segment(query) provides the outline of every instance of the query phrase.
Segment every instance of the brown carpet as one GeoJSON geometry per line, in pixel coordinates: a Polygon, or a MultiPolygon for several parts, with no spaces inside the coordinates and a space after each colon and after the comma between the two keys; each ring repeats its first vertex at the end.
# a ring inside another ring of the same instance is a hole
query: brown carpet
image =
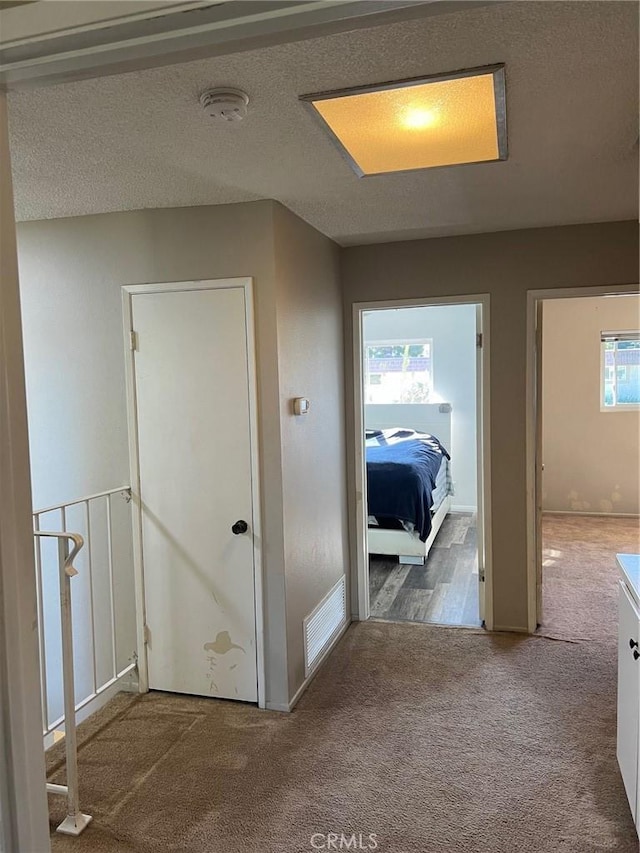
{"type": "MultiPolygon", "coordinates": [[[[393,853],[637,853],[638,843],[615,760],[615,668],[614,613],[601,612],[599,640],[574,642],[415,624],[365,623],[351,627],[292,715],[264,712],[247,705],[153,693],[138,698],[123,694],[81,727],[80,770],[83,806],[95,819],[80,839],[52,836],[53,851],[236,853],[304,853],[312,850],[312,833],[334,833],[377,835],[378,850],[393,853]]],[[[601,579],[606,587],[616,576],[607,551],[592,543],[592,554],[603,566],[601,579]]],[[[629,523],[619,537],[629,551],[636,533],[629,523]]],[[[51,798],[53,824],[62,818],[59,798],[51,798]]],[[[555,542],[568,554],[559,526],[548,543],[555,542]]],[[[59,744],[47,756],[52,770],[61,753],[59,744]]],[[[549,602],[546,617],[561,620],[549,602]]]]}
{"type": "Polygon", "coordinates": [[[618,572],[615,553],[636,553],[640,551],[640,529],[638,519],[619,517],[595,517],[572,515],[548,515],[543,516],[543,594],[540,632],[550,636],[573,639],[579,638],[617,643],[618,572]]]}

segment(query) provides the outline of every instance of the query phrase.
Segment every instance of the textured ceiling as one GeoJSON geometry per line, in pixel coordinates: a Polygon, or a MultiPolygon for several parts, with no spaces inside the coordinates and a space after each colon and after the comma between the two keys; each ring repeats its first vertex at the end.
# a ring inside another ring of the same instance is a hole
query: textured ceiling
{"type": "Polygon", "coordinates": [[[183,64],[10,94],[10,130],[18,219],[50,218],[137,208],[201,205],[275,198],[342,244],[630,218],[638,216],[638,6],[628,2],[511,2],[183,64]],[[496,63],[506,63],[508,161],[431,170],[415,173],[358,178],[297,99],[302,94],[496,63]],[[249,116],[240,124],[216,125],[201,112],[197,94],[208,86],[225,84],[247,90],[251,99],[249,116]]]}

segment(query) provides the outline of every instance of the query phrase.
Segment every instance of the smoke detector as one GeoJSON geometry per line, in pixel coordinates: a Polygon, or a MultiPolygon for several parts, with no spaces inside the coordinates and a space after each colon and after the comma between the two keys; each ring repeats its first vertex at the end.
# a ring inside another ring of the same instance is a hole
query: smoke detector
{"type": "Polygon", "coordinates": [[[240,121],[246,116],[249,99],[248,95],[243,91],[229,88],[214,88],[204,91],[200,96],[200,102],[206,114],[212,118],[231,122],[240,121]]]}

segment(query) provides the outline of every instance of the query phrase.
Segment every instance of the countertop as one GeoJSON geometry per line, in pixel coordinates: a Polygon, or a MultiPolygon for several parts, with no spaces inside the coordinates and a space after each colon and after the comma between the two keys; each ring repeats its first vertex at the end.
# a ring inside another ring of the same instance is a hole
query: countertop
{"type": "Polygon", "coordinates": [[[640,554],[617,554],[616,557],[624,580],[631,594],[640,609],[640,554]]]}

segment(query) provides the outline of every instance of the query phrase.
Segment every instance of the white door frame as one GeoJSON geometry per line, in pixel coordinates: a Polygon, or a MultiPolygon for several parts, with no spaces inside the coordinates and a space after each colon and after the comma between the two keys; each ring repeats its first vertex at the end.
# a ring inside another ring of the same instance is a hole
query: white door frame
{"type": "Polygon", "coordinates": [[[363,335],[363,315],[365,311],[415,307],[429,307],[447,305],[480,305],[482,309],[483,334],[482,359],[482,371],[478,373],[477,380],[481,401],[481,417],[477,431],[477,473],[478,507],[482,509],[482,529],[479,541],[479,552],[483,542],[485,580],[484,619],[487,630],[493,630],[492,544],[491,535],[490,365],[490,295],[485,293],[469,295],[442,297],[434,297],[353,303],[354,416],[356,528],[356,556],[355,577],[351,580],[356,591],[357,619],[366,620],[370,617],[369,596],[369,575],[367,538],[367,485],[363,442],[364,430],[364,415],[362,389],[363,373],[362,353],[363,335]]]}
{"type": "Polygon", "coordinates": [[[132,498],[135,587],[137,627],[139,690],[145,692],[149,690],[147,651],[145,639],[145,624],[144,565],[142,545],[142,516],[140,498],[140,479],[134,349],[135,345],[132,318],[132,299],[133,295],[223,289],[242,289],[244,294],[249,384],[248,388],[252,477],[251,485],[254,519],[253,526],[253,547],[258,707],[264,708],[266,695],[264,649],[264,620],[260,483],[255,335],[253,295],[253,279],[249,277],[128,285],[122,287],[123,320],[124,326],[126,371],[127,408],[132,498]]]}
{"type": "Polygon", "coordinates": [[[526,501],[527,523],[527,582],[528,632],[534,633],[538,625],[538,568],[541,563],[542,542],[538,532],[541,511],[538,507],[539,498],[537,484],[538,464],[541,460],[542,448],[538,446],[537,434],[538,420],[541,415],[541,402],[538,398],[538,379],[541,368],[541,347],[537,346],[538,334],[536,320],[540,303],[544,300],[564,298],[585,298],[602,296],[633,295],[638,293],[638,284],[630,285],[610,285],[589,287],[540,289],[527,291],[526,364],[526,501]]]}

